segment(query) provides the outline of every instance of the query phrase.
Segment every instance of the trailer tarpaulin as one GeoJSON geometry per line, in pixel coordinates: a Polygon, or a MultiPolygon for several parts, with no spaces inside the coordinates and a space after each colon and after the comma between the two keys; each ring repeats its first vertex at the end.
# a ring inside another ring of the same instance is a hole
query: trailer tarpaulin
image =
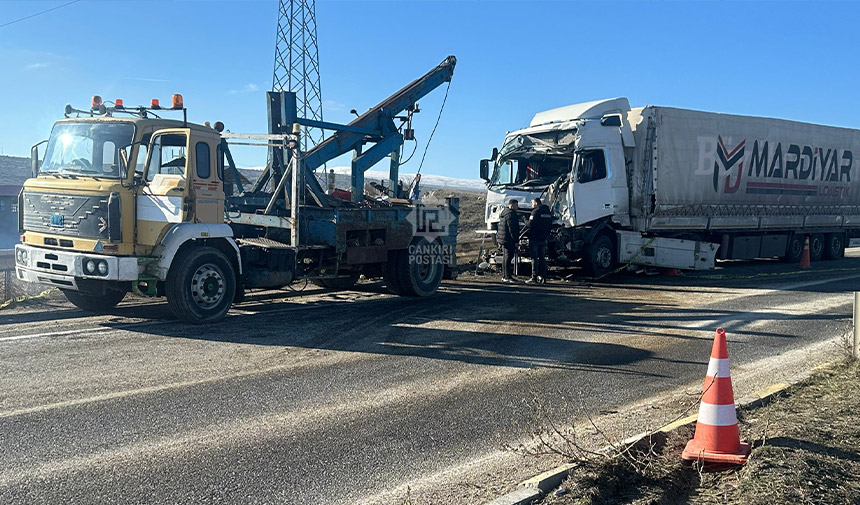
{"type": "Polygon", "coordinates": [[[635,169],[631,175],[634,212],[640,215],[707,215],[758,214],[762,215],[835,213],[840,214],[857,214],[860,203],[860,131],[776,119],[740,116],[651,106],[630,111],[636,137],[635,169]]]}

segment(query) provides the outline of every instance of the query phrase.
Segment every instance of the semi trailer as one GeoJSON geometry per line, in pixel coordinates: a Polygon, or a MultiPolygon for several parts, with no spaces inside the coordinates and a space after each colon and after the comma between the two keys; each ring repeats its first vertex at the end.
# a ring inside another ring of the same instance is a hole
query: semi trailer
{"type": "MultiPolygon", "coordinates": [[[[860,238],[860,131],[777,119],[723,114],[659,106],[632,108],[625,97],[569,105],[536,114],[528,127],[507,133],[501,148],[493,148],[491,157],[480,162],[480,175],[488,185],[484,234],[495,236],[500,213],[511,198],[517,200],[524,214],[536,196],[551,207],[556,221],[548,243],[548,260],[555,265],[581,264],[597,277],[612,272],[620,262],[687,269],[714,269],[716,259],[781,258],[788,262],[799,261],[807,238],[812,261],[842,257],[846,246],[860,238]]],[[[492,263],[497,255],[492,251],[487,259],[492,263]]]]}
{"type": "Polygon", "coordinates": [[[400,152],[405,140],[414,140],[412,121],[420,99],[452,78],[456,59],[452,56],[345,126],[297,117],[296,95],[289,92],[267,92],[268,134],[230,134],[221,122],[200,124],[189,123],[181,94],[174,95],[171,105],[163,107],[155,100],[149,106],[125,107],[120,99],[110,105],[95,95],[88,111],[66,106],[65,117],[55,123],[41,160],[38,144],[30,151],[34,177],[26,181],[18,200],[21,241],[15,249],[17,279],[58,287],[73,304],[90,311],[109,311],[130,292],[149,297],[164,297],[177,318],[194,323],[217,321],[250,288],[280,288],[305,279],[335,290],[351,287],[360,276],[384,278],[390,292],[419,297],[432,295],[454,264],[459,204],[455,198],[430,206],[406,199],[398,183],[400,152]],[[234,144],[263,146],[268,152],[267,168],[252,185],[238,170],[229,147],[234,144]],[[350,190],[325,191],[314,173],[325,163],[353,151],[350,190]],[[371,166],[389,157],[389,187],[372,198],[365,193],[364,174],[371,166]],[[324,128],[334,133],[306,153],[300,150],[302,127],[324,128]],[[161,118],[168,113],[181,114],[181,119],[161,118]]]}

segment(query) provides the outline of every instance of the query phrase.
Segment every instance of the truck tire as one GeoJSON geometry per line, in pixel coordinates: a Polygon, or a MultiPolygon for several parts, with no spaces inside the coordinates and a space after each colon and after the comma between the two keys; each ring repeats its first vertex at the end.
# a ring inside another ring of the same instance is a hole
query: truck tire
{"type": "Polygon", "coordinates": [[[323,288],[338,291],[348,290],[353,288],[357,282],[360,276],[360,272],[348,272],[346,276],[329,279],[314,279],[312,282],[316,285],[323,288]]]}
{"type": "Polygon", "coordinates": [[[797,263],[800,261],[805,243],[805,236],[801,234],[796,233],[791,235],[788,241],[786,249],[786,254],[782,257],[782,261],[786,263],[797,263]]]}
{"type": "Polygon", "coordinates": [[[394,250],[388,252],[388,260],[383,268],[383,277],[388,291],[393,294],[398,295],[403,295],[404,291],[400,284],[399,277],[397,273],[400,266],[400,257],[407,252],[404,251],[394,250]]]}
{"type": "Polygon", "coordinates": [[[78,291],[64,289],[62,292],[69,301],[77,307],[83,310],[95,313],[104,313],[108,312],[116,306],[125,296],[127,292],[107,289],[103,295],[98,295],[85,293],[78,291]]]}
{"type": "Polygon", "coordinates": [[[586,260],[586,264],[589,274],[594,277],[598,278],[611,273],[615,266],[616,260],[616,255],[613,241],[607,234],[601,234],[589,245],[586,260]]]}
{"type": "Polygon", "coordinates": [[[844,256],[845,246],[845,239],[843,234],[839,233],[833,233],[825,236],[824,253],[825,260],[834,260],[842,258],[844,256]]]}
{"type": "Polygon", "coordinates": [[[435,293],[441,283],[444,267],[441,255],[434,252],[427,252],[422,250],[422,246],[433,246],[439,244],[435,242],[431,243],[422,238],[412,242],[408,250],[400,252],[396,273],[401,294],[406,296],[421,297],[429,296],[435,293]]]}
{"type": "Polygon", "coordinates": [[[823,256],[825,248],[825,242],[823,234],[814,234],[810,236],[810,241],[809,252],[811,261],[820,261],[823,256]]]}
{"type": "Polygon", "coordinates": [[[236,290],[236,282],[235,273],[231,263],[224,253],[217,249],[208,247],[195,247],[185,251],[175,260],[168,274],[166,284],[166,293],[170,309],[178,319],[196,324],[216,321],[224,317],[232,304],[236,290]]]}

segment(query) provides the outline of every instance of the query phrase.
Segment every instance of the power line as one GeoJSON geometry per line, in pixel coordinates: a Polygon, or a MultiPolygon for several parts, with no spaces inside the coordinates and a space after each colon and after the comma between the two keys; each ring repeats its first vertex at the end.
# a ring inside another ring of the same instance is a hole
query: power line
{"type": "Polygon", "coordinates": [[[439,124],[447,99],[449,90],[450,90],[451,81],[449,80],[443,100],[440,109],[439,113],[437,117],[436,122],[431,132],[424,150],[418,170],[416,175],[420,173],[431,141],[439,124]]]}
{"type": "Polygon", "coordinates": [[[1,28],[41,15],[67,6],[82,1],[80,0],[73,0],[66,3],[49,9],[26,16],[15,20],[0,24],[0,28],[1,28]]]}

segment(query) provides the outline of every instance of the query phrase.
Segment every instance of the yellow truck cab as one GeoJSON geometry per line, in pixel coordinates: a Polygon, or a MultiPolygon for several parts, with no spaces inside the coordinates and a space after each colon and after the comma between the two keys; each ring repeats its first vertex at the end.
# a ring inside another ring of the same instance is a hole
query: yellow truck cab
{"type": "MultiPolygon", "coordinates": [[[[19,199],[21,244],[16,246],[16,276],[23,281],[43,283],[59,288],[74,305],[94,311],[106,310],[120,302],[129,290],[153,296],[181,252],[185,263],[193,255],[199,264],[186,280],[198,287],[183,294],[175,294],[171,306],[194,319],[223,315],[232,303],[236,273],[239,269],[238,252],[230,227],[224,222],[223,166],[220,161],[220,133],[213,128],[155,116],[159,107],[122,108],[121,102],[108,109],[96,96],[91,111],[78,111],[67,105],[66,118],[56,122],[46,145],[43,161],[39,160],[37,144],[32,151],[34,177],[25,183],[19,199]],[[205,247],[203,258],[186,250],[192,245],[205,247]],[[130,112],[129,117],[115,117],[117,111],[130,112]],[[187,311],[198,311],[197,317],[187,311]],[[178,300],[189,297],[185,304],[178,300]]],[[[172,110],[184,110],[181,96],[175,95],[172,110]]],[[[168,282],[160,289],[168,291],[180,289],[168,282]]]]}

